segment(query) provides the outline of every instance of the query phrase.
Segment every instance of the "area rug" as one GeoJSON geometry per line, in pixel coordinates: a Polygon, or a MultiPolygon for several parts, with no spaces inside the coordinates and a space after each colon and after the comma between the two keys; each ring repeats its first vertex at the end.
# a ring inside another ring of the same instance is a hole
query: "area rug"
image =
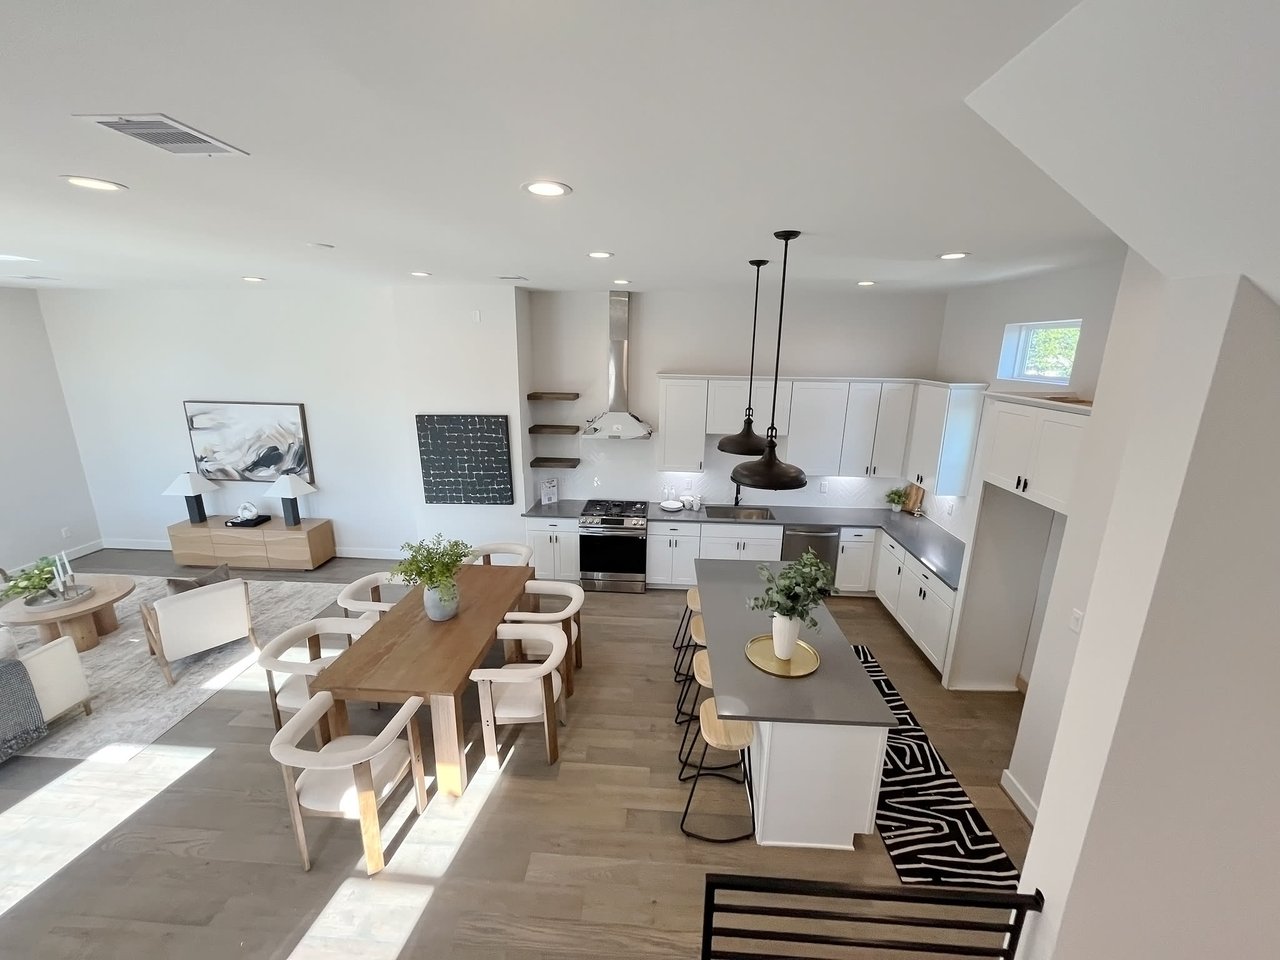
{"type": "MultiPolygon", "coordinates": [[[[27,755],[84,760],[110,746],[115,751],[141,750],[251,667],[260,674],[247,638],[174,663],[175,686],[169,687],[149,653],[141,620],[140,603],[166,596],[168,587],[164,578],[137,577],[135,592],[116,605],[120,628],[103,638],[98,647],[79,655],[91,690],[93,713],[87,717],[77,709],[50,724],[48,736],[23,752],[27,755]]],[[[309,620],[336,599],[340,584],[249,581],[251,617],[259,642],[265,643],[290,626],[309,620]]],[[[20,646],[37,641],[34,628],[14,628],[20,646]]],[[[265,678],[260,685],[265,705],[265,678]]]]}
{"type": "Polygon", "coordinates": [[[1017,889],[1019,875],[1017,869],[877,661],[868,648],[854,644],[855,653],[897,719],[899,726],[889,731],[876,817],[877,828],[902,883],[1017,889]]]}

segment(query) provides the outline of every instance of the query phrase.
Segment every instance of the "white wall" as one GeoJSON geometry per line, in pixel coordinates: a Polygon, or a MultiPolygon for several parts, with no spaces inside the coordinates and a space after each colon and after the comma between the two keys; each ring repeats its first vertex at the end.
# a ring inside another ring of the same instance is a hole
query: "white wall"
{"type": "MultiPolygon", "coordinates": [[[[257,287],[245,290],[132,292],[61,291],[41,293],[41,302],[104,539],[108,545],[167,548],[165,526],[185,517],[182,499],[159,496],[175,475],[194,468],[182,408],[182,400],[271,400],[305,403],[318,492],[300,502],[304,515],[332,517],[340,554],[394,558],[401,542],[441,531],[475,541],[512,537],[521,532],[520,507],[428,505],[423,502],[414,417],[417,413],[497,413],[511,417],[517,503],[523,500],[514,296],[508,287],[426,287],[403,290],[281,290],[257,287]]],[[[228,483],[206,499],[211,512],[231,512],[242,499],[254,500],[262,511],[279,514],[279,501],[263,498],[264,484],[228,483]]]]}
{"type": "MultiPolygon", "coordinates": [[[[799,291],[788,293],[781,366],[781,376],[885,377],[933,377],[944,304],[943,294],[893,294],[873,292],[837,295],[799,291]]],[[[750,347],[752,287],[746,282],[740,290],[636,293],[631,300],[630,378],[631,411],[658,427],[658,373],[747,374],[750,347]]],[[[534,293],[531,297],[534,389],[579,391],[583,398],[571,404],[537,404],[533,415],[542,422],[583,422],[606,409],[607,293],[534,293]]],[[[715,503],[731,499],[734,491],[727,474],[740,459],[717,453],[710,442],[703,474],[661,474],[655,469],[656,444],[651,441],[592,441],[540,438],[533,442],[550,455],[583,456],[582,466],[574,471],[537,471],[559,477],[562,498],[610,495],[660,500],[664,483],[675,484],[678,494],[696,491],[715,503]]],[[[816,483],[796,492],[745,491],[751,502],[883,507],[882,493],[894,483],[856,478],[833,478],[825,496],[816,483]]],[[[762,288],[756,367],[758,377],[772,377],[777,326],[777,278],[770,279],[767,267],[762,288]]],[[[754,401],[760,433],[768,426],[771,386],[760,385],[754,401]]]]}
{"type": "Polygon", "coordinates": [[[65,551],[73,557],[97,548],[100,534],[35,291],[0,288],[0,416],[3,422],[3,454],[0,458],[0,566],[12,570],[51,553],[65,551]],[[70,536],[63,538],[61,529],[69,528],[70,536]]]}
{"type": "Polygon", "coordinates": [[[1047,272],[1032,277],[955,291],[948,295],[937,360],[937,374],[941,380],[989,382],[992,389],[1025,393],[1076,393],[1085,398],[1093,398],[1124,262],[1119,259],[1072,269],[1047,272]],[[996,374],[1005,326],[1011,323],[1082,319],[1081,333],[1070,384],[1064,387],[998,379],[996,374]]]}

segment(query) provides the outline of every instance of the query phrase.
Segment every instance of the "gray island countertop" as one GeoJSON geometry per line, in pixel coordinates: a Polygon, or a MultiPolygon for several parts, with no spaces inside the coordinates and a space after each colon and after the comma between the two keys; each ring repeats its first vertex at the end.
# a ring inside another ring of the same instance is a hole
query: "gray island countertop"
{"type": "MultiPolygon", "coordinates": [[[[748,561],[698,559],[695,566],[718,715],[723,718],[772,722],[884,727],[897,726],[895,717],[824,604],[813,611],[820,629],[802,628],[801,637],[818,651],[822,662],[814,673],[804,678],[781,678],[766,673],[754,666],[744,654],[748,639],[771,631],[769,615],[748,609],[748,600],[763,590],[756,563],[748,561]]],[[[779,562],[768,565],[778,570],[783,564],[779,562]]]]}

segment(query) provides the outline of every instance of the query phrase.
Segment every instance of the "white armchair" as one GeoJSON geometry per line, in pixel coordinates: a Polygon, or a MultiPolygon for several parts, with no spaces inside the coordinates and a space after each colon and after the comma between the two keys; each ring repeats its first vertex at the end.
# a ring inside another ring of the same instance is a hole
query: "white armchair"
{"type": "Polygon", "coordinates": [[[534,643],[549,650],[547,659],[539,663],[509,663],[500,668],[484,668],[473,670],[469,676],[478,685],[486,757],[497,758],[496,726],[510,724],[543,723],[548,763],[555,764],[558,760],[557,719],[564,720],[563,682],[557,671],[567,652],[567,636],[557,624],[505,623],[497,627],[497,639],[534,643]]]}
{"type": "MultiPolygon", "coordinates": [[[[539,612],[518,610],[507,613],[504,620],[510,622],[558,624],[565,633],[573,655],[564,657],[562,670],[567,696],[574,694],[575,669],[582,666],[580,639],[580,612],[585,601],[585,592],[579,585],[566,582],[529,580],[525,586],[525,594],[538,597],[539,612]],[[542,597],[561,597],[568,601],[564,607],[556,611],[541,612],[542,597]]],[[[545,647],[541,648],[535,643],[533,650],[528,652],[545,653],[545,647]]]]}
{"type": "Polygon", "coordinates": [[[382,600],[381,589],[393,581],[393,575],[389,572],[380,572],[365,576],[344,587],[340,592],[336,602],[343,610],[360,614],[373,613],[378,616],[391,610],[395,604],[382,600]]]}
{"type": "Polygon", "coordinates": [[[523,544],[503,542],[484,544],[473,547],[466,562],[470,564],[491,564],[493,556],[510,556],[515,558],[514,564],[527,566],[532,558],[533,552],[531,548],[523,544]]]}
{"type": "Polygon", "coordinates": [[[288,629],[262,647],[257,663],[266,671],[271,710],[276,729],[281,730],[281,712],[297,713],[306,704],[310,697],[308,678],[314,676],[335,660],[340,653],[324,656],[318,638],[323,634],[335,634],[348,636],[348,642],[363,635],[374,623],[375,614],[369,613],[359,618],[321,618],[308,621],[288,629]],[[284,655],[307,642],[309,659],[287,659],[284,655]],[[283,674],[287,678],[277,687],[275,674],[283,674]]]}
{"type": "Polygon", "coordinates": [[[92,713],[90,691],[72,638],[63,636],[18,657],[28,672],[43,716],[46,722],[77,706],[82,707],[86,716],[92,713]]]}
{"type": "Polygon", "coordinates": [[[255,649],[258,645],[251,621],[247,583],[241,579],[231,579],[156,600],[153,604],[142,603],[141,608],[148,644],[167,682],[174,685],[171,662],[247,637],[255,649]]]}
{"type": "MultiPolygon", "coordinates": [[[[302,817],[308,815],[360,820],[368,874],[373,875],[384,867],[378,810],[412,767],[415,778],[422,783],[421,753],[414,716],[423,703],[423,697],[410,697],[377,736],[348,735],[336,738],[317,751],[304,750],[297,745],[333,706],[333,696],[323,691],[310,699],[277,733],[270,744],[271,756],[282,765],[292,823],[305,871],[310,869],[310,860],[302,817]],[[397,737],[407,727],[409,731],[409,744],[397,737]],[[295,780],[293,770],[302,770],[295,780]]],[[[424,811],[423,791],[418,791],[418,813],[424,811]]]]}

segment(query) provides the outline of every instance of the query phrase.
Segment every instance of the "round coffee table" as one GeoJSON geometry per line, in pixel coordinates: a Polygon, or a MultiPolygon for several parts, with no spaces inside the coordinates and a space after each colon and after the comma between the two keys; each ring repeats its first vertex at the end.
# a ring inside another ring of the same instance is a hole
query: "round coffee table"
{"type": "Polygon", "coordinates": [[[131,577],[119,575],[91,574],[76,574],[76,583],[93,586],[93,593],[83,601],[50,609],[26,606],[20,597],[0,607],[0,623],[9,626],[33,626],[37,628],[40,640],[46,644],[62,636],[71,636],[79,653],[98,646],[101,635],[113,632],[119,626],[114,604],[134,591],[136,585],[131,577]]]}

